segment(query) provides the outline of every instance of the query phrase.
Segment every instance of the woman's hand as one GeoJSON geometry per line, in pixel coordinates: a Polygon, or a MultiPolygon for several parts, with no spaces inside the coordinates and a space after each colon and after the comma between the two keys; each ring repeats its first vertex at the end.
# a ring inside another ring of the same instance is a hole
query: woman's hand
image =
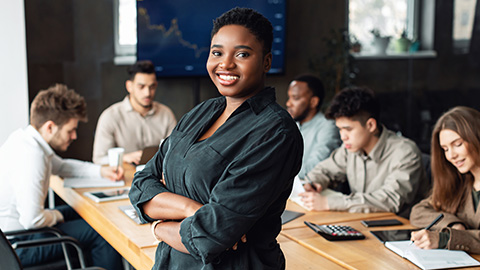
{"type": "Polygon", "coordinates": [[[466,230],[466,229],[464,225],[460,223],[458,223],[454,224],[451,228],[453,229],[460,230],[466,230]]]}
{"type": "Polygon", "coordinates": [[[430,231],[423,229],[423,230],[412,232],[410,240],[414,242],[414,244],[420,248],[425,249],[437,249],[439,246],[439,232],[437,231],[430,231]]]}
{"type": "MultiPolygon", "coordinates": [[[[247,241],[246,234],[245,234],[241,237],[240,241],[235,243],[233,247],[232,246],[232,250],[237,250],[238,246],[238,244],[239,242],[246,243],[247,241]]],[[[228,248],[227,250],[229,250],[228,248]]]]}
{"type": "Polygon", "coordinates": [[[166,183],[165,178],[163,172],[162,173],[162,178],[160,180],[163,185],[166,186],[166,183]]]}

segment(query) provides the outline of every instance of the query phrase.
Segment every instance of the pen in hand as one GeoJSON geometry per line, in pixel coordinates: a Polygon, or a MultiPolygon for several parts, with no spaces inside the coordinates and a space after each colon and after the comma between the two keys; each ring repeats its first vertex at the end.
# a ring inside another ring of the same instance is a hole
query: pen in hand
{"type": "MultiPolygon", "coordinates": [[[[425,230],[429,230],[430,229],[441,220],[444,216],[444,214],[442,213],[426,227],[425,226],[425,230]]],[[[414,243],[413,240],[410,244],[410,245],[414,243]]]]}
{"type": "Polygon", "coordinates": [[[121,155],[119,153],[118,157],[117,164],[115,172],[118,176],[118,174],[119,168],[121,160],[119,159],[121,159],[121,155]]]}
{"type": "Polygon", "coordinates": [[[317,189],[313,182],[308,176],[308,174],[306,174],[305,177],[307,181],[307,183],[311,186],[314,191],[317,191],[317,189]]]}
{"type": "Polygon", "coordinates": [[[434,221],[425,228],[425,230],[428,230],[436,224],[444,217],[443,213],[441,213],[434,221]]]}

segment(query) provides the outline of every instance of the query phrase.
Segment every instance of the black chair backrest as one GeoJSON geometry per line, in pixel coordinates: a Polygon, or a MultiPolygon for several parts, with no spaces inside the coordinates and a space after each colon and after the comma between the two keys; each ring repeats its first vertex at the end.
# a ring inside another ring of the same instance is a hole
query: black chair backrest
{"type": "Polygon", "coordinates": [[[432,185],[432,181],[431,164],[431,159],[429,154],[423,153],[422,154],[422,161],[424,166],[428,181],[429,189],[430,189],[432,185]]]}
{"type": "Polygon", "coordinates": [[[2,269],[17,270],[21,270],[22,268],[20,261],[16,253],[7,239],[3,232],[0,229],[0,235],[1,233],[0,240],[0,268],[2,269]]]}

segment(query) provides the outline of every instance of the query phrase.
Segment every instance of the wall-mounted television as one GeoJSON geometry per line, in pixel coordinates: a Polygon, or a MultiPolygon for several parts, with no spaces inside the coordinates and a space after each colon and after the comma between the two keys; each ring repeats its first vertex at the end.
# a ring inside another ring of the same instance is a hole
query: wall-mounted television
{"type": "Polygon", "coordinates": [[[234,7],[250,7],[261,13],[272,22],[274,29],[274,39],[272,47],[273,60],[270,74],[284,73],[284,65],[286,0],[192,0],[143,0],[137,2],[137,60],[152,60],[156,67],[156,72],[159,77],[192,76],[202,76],[207,75],[206,64],[209,52],[210,42],[210,35],[214,19],[234,7]]]}

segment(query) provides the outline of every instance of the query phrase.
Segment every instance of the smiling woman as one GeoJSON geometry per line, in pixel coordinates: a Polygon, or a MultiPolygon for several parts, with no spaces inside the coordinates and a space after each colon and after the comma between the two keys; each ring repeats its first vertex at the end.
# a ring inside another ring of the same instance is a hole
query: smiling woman
{"type": "Polygon", "coordinates": [[[300,169],[303,150],[301,135],[295,123],[286,110],[280,107],[275,100],[275,89],[265,86],[265,77],[271,65],[272,26],[264,16],[251,9],[235,8],[225,13],[214,21],[209,57],[206,65],[210,76],[222,96],[203,102],[183,117],[171,134],[164,142],[156,156],[148,162],[143,170],[135,175],[129,196],[143,223],[152,222],[154,236],[161,241],[157,248],[154,269],[285,269],[285,259],[276,240],[281,228],[281,216],[292,187],[293,179],[300,169]]]}
{"type": "Polygon", "coordinates": [[[480,197],[480,112],[471,108],[460,106],[448,111],[439,118],[432,134],[431,146],[432,152],[431,158],[432,162],[433,187],[432,196],[422,201],[413,208],[410,219],[414,226],[425,227],[440,213],[444,213],[445,217],[433,227],[434,231],[422,230],[411,235],[417,246],[428,249],[435,248],[462,249],[474,253],[480,253],[480,228],[476,214],[480,197]]]}

